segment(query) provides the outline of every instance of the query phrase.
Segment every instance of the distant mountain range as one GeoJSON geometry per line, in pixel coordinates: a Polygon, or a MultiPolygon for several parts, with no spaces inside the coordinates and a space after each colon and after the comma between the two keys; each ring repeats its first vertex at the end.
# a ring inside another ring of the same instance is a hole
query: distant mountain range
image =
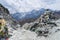
{"type": "Polygon", "coordinates": [[[31,10],[33,11],[23,13],[24,14],[26,15],[21,15],[23,14],[18,12],[17,13],[11,14],[13,18],[14,18],[19,21],[21,25],[27,22],[31,22],[35,20],[39,17],[40,17],[40,15],[44,13],[45,9],[43,8],[39,9],[41,10],[31,10]]]}
{"type": "MultiPolygon", "coordinates": [[[[12,17],[19,21],[21,25],[22,25],[27,22],[30,23],[28,22],[33,22],[35,20],[41,16],[39,15],[43,15],[46,9],[42,8],[39,10],[31,10],[33,11],[22,13],[27,15],[21,15],[23,14],[18,12],[13,14],[12,13],[12,17]]],[[[60,11],[54,11],[50,9],[49,10],[49,11],[53,11],[54,12],[54,16],[55,15],[58,17],[60,17],[60,11]]]]}
{"type": "Polygon", "coordinates": [[[22,15],[23,14],[18,12],[17,13],[12,14],[13,18],[15,18],[17,20],[29,19],[32,18],[35,19],[35,18],[38,18],[39,16],[44,13],[45,9],[42,8],[42,9],[39,10],[33,10],[29,12],[26,12],[24,14],[27,14],[24,16],[22,15]],[[22,16],[23,16],[23,17],[22,16]]]}

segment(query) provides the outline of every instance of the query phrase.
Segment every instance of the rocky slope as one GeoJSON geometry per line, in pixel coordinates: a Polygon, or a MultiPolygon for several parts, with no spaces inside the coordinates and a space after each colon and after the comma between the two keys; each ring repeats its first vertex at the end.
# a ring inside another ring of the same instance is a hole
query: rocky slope
{"type": "MultiPolygon", "coordinates": [[[[42,36],[37,36],[37,34],[34,32],[29,30],[26,30],[22,28],[21,29],[16,30],[13,32],[13,36],[9,38],[9,40],[60,40],[60,19],[57,20],[56,21],[52,21],[52,22],[55,22],[57,25],[56,27],[55,26],[51,29],[49,28],[50,29],[49,31],[50,31],[50,33],[49,32],[47,37],[44,37],[43,35],[42,36]]],[[[34,24],[32,23],[32,24],[34,24]]],[[[26,27],[26,26],[25,26],[26,27]]],[[[50,26],[49,26],[50,27],[50,26]]]]}
{"type": "Polygon", "coordinates": [[[6,8],[0,4],[0,16],[4,16],[2,17],[6,20],[6,24],[9,25],[15,29],[16,29],[17,25],[19,25],[18,21],[17,21],[12,17],[11,16],[7,8],[6,8]]]}
{"type": "Polygon", "coordinates": [[[52,21],[55,21],[59,19],[59,18],[54,15],[54,12],[47,9],[44,14],[39,17],[38,19],[33,22],[24,24],[23,27],[24,29],[32,31],[38,34],[38,36],[43,36],[47,37],[49,33],[50,35],[52,33],[51,30],[55,27],[57,27],[57,24],[54,22],[52,21]]]}

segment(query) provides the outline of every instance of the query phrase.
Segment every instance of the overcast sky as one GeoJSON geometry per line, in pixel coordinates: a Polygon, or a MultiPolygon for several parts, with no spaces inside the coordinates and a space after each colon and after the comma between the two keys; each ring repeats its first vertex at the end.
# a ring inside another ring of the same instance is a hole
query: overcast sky
{"type": "Polygon", "coordinates": [[[1,5],[2,4],[7,8],[8,8],[11,13],[15,13],[16,11],[19,12],[27,12],[33,10],[33,9],[38,10],[41,8],[48,8],[54,10],[60,10],[60,0],[0,0],[1,5]]]}

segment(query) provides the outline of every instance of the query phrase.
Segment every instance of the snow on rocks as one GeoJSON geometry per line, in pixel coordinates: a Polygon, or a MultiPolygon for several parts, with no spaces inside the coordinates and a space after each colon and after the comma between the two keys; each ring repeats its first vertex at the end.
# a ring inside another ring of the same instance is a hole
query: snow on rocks
{"type": "Polygon", "coordinates": [[[50,34],[49,40],[60,40],[60,31],[55,33],[51,35],[50,34]]]}
{"type": "Polygon", "coordinates": [[[30,31],[24,30],[25,29],[16,31],[14,35],[10,38],[8,39],[11,40],[34,40],[36,38],[36,34],[30,31]]]}
{"type": "MultiPolygon", "coordinates": [[[[13,31],[13,36],[8,39],[11,40],[60,40],[60,33],[59,28],[60,30],[59,24],[58,27],[51,28],[53,29],[49,31],[52,33],[48,35],[50,36],[45,37],[43,36],[36,36],[38,35],[34,32],[32,32],[28,30],[22,29],[24,28],[20,29],[19,29],[15,31],[13,31]]],[[[57,22],[56,20],[55,22],[57,22]]]]}

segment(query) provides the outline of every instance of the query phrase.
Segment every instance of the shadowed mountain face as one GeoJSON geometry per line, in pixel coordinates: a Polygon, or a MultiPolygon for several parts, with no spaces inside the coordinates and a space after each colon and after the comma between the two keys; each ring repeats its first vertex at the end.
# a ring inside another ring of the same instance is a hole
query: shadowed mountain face
{"type": "Polygon", "coordinates": [[[11,27],[16,28],[18,23],[14,18],[12,18],[7,8],[6,8],[0,4],[0,16],[4,17],[2,18],[6,20],[6,24],[10,25],[11,27]]]}
{"type": "Polygon", "coordinates": [[[60,11],[56,11],[54,12],[56,17],[60,18],[60,11]]]}
{"type": "Polygon", "coordinates": [[[20,13],[18,12],[11,15],[17,20],[20,20],[32,18],[35,19],[33,18],[38,18],[40,15],[44,13],[45,9],[41,8],[40,10],[33,10],[29,12],[25,12],[24,13],[22,12],[20,13]]]}

